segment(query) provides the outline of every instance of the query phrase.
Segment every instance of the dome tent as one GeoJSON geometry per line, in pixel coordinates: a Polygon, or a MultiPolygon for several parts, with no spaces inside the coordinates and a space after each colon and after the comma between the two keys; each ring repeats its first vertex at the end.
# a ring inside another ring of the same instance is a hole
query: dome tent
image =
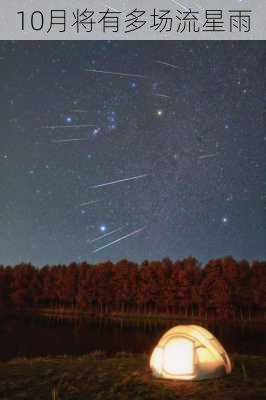
{"type": "Polygon", "coordinates": [[[219,377],[230,373],[232,368],[230,360],[225,350],[215,337],[206,329],[196,325],[178,325],[165,333],[153,351],[150,360],[150,366],[154,376],[168,379],[191,380],[198,380],[209,379],[219,377]]]}

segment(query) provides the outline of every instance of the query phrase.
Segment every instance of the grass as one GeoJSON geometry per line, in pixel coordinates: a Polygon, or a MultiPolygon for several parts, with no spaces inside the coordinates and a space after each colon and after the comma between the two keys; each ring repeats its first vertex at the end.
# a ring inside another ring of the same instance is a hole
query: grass
{"type": "Polygon", "coordinates": [[[7,400],[19,399],[24,400],[114,400],[168,400],[180,399],[189,400],[266,400],[266,357],[235,355],[231,358],[235,368],[230,376],[214,380],[197,382],[187,382],[159,380],[151,376],[148,366],[148,356],[138,355],[118,354],[107,358],[101,351],[79,357],[66,356],[29,359],[19,359],[0,363],[0,400],[7,400]]]}

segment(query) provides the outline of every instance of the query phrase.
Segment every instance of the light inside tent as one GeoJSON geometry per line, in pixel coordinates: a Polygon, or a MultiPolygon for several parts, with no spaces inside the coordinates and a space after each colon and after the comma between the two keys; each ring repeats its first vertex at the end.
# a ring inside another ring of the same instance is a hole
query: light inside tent
{"type": "Polygon", "coordinates": [[[193,373],[193,343],[189,340],[182,338],[174,338],[169,340],[165,346],[163,356],[163,367],[166,373],[174,375],[188,375],[193,373]]]}
{"type": "Polygon", "coordinates": [[[160,374],[162,371],[163,352],[163,349],[159,347],[156,347],[153,352],[150,361],[150,366],[156,371],[160,374]]]}

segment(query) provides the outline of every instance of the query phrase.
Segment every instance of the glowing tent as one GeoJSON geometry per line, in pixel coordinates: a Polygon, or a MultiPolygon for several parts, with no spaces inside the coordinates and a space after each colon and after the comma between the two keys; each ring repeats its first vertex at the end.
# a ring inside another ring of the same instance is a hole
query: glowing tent
{"type": "Polygon", "coordinates": [[[216,338],[206,329],[196,325],[180,325],[171,329],[164,334],[155,348],[152,353],[150,361],[150,366],[154,375],[161,378],[185,380],[198,380],[209,379],[219,377],[230,373],[232,368],[230,360],[225,350],[216,338]]]}

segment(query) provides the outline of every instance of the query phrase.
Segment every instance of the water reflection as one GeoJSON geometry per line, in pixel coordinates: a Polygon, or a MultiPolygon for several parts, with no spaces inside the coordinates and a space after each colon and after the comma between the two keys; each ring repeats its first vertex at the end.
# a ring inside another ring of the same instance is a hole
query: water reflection
{"type": "MultiPolygon", "coordinates": [[[[0,321],[0,360],[7,360],[16,357],[30,357],[69,354],[77,355],[95,351],[103,351],[109,354],[123,351],[133,353],[150,353],[162,334],[166,329],[176,324],[170,323],[166,327],[152,321],[142,322],[117,320],[113,321],[106,319],[97,320],[71,319],[25,316],[0,321]]],[[[213,332],[229,353],[234,352],[266,356],[266,323],[246,324],[204,323],[205,327],[213,332]]]]}

